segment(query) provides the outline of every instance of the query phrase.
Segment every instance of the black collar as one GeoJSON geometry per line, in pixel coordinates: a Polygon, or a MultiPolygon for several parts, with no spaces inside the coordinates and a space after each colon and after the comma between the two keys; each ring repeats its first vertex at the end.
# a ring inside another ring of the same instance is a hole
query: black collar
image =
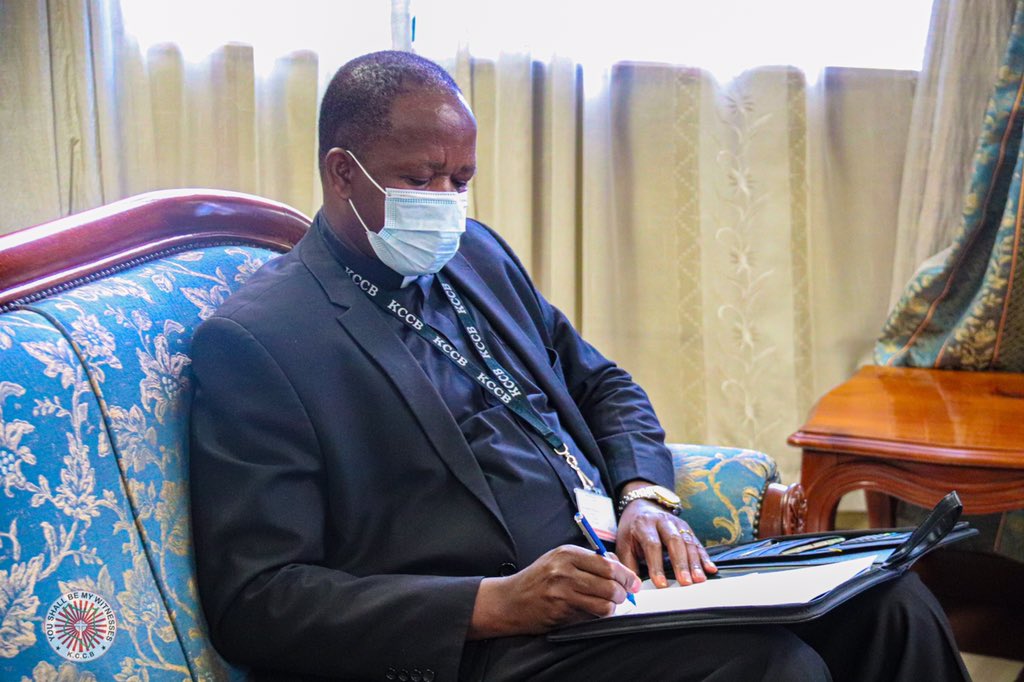
{"type": "Polygon", "coordinates": [[[377,259],[371,258],[348,247],[337,235],[332,228],[321,210],[315,215],[312,228],[317,231],[326,244],[331,254],[342,266],[346,266],[386,290],[396,290],[401,288],[417,278],[406,277],[396,272],[377,259]]]}

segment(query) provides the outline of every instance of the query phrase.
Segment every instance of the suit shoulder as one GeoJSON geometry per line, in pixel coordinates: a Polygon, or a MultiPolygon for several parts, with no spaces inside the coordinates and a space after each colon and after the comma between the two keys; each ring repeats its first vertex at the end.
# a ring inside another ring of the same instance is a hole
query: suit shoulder
{"type": "Polygon", "coordinates": [[[303,310],[320,291],[315,279],[295,249],[268,262],[217,309],[216,316],[230,319],[249,329],[259,328],[262,322],[273,320],[283,323],[303,314],[303,310]]]}
{"type": "Polygon", "coordinates": [[[490,258],[498,258],[511,260],[518,265],[520,261],[510,246],[494,229],[483,223],[473,219],[468,219],[466,231],[460,248],[468,252],[468,255],[490,258]]]}

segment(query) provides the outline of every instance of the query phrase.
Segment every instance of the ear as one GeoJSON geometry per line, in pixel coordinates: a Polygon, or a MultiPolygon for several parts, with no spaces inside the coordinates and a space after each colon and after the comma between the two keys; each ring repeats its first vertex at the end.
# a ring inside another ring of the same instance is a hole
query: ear
{"type": "Polygon", "coordinates": [[[353,173],[355,169],[354,164],[349,154],[339,147],[333,147],[325,154],[322,173],[325,192],[329,190],[333,195],[342,200],[347,201],[351,195],[353,173]]]}

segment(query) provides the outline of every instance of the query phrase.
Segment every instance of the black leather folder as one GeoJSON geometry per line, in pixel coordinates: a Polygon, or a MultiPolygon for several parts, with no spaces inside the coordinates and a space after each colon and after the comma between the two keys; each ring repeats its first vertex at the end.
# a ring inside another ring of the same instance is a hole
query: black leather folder
{"type": "Polygon", "coordinates": [[[919,558],[933,549],[975,535],[978,531],[959,521],[963,506],[955,490],[942,499],[917,528],[859,531],[839,531],[776,537],[734,546],[712,548],[709,552],[719,569],[717,581],[748,573],[800,568],[838,560],[876,555],[871,567],[808,603],[765,606],[732,606],[642,614],[630,614],[599,619],[556,629],[547,635],[549,641],[562,641],[677,628],[804,622],[818,617],[862,592],[901,575],[919,558]]]}

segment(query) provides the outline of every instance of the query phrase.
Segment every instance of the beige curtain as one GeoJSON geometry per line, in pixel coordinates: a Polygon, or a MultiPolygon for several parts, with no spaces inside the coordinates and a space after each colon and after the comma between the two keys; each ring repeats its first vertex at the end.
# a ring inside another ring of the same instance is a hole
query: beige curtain
{"type": "MultiPolygon", "coordinates": [[[[479,117],[479,173],[472,186],[470,212],[505,234],[529,267],[542,291],[574,320],[588,339],[634,374],[650,394],[672,440],[756,447],[776,456],[788,482],[799,479],[799,457],[784,444],[818,395],[847,377],[869,350],[886,312],[902,164],[915,74],[882,71],[828,70],[820,80],[786,67],[762,67],[723,84],[698,69],[655,64],[619,64],[606,74],[587,72],[571,60],[512,55],[484,61],[465,51],[448,62],[479,117]]],[[[318,89],[335,68],[311,51],[286,53],[268,71],[258,69],[251,46],[228,44],[196,63],[170,43],[158,44],[143,54],[124,33],[116,1],[39,0],[0,5],[0,49],[5,107],[0,108],[0,126],[17,134],[0,136],[0,188],[9,200],[0,205],[0,231],[8,231],[154,188],[204,186],[246,191],[283,201],[311,214],[321,201],[314,157],[318,89]]],[[[408,1],[392,0],[391,41],[398,46],[408,38],[408,1]]]]}
{"type": "Polygon", "coordinates": [[[900,299],[913,275],[921,264],[950,245],[959,227],[976,143],[997,71],[1003,58],[1015,7],[1015,0],[994,0],[986,2],[967,0],[935,0],[924,64],[913,108],[910,137],[906,150],[896,233],[897,237],[889,299],[891,308],[900,299]]]}
{"type": "MultiPolygon", "coordinates": [[[[120,4],[115,0],[27,0],[0,3],[0,157],[0,234],[150,190],[181,187],[210,187],[254,193],[288,203],[311,215],[321,201],[316,159],[316,116],[319,91],[340,63],[364,50],[391,48],[390,4],[381,1],[375,14],[364,8],[331,22],[331,54],[291,50],[275,57],[270,68],[261,68],[250,45],[229,43],[200,58],[188,58],[176,43],[158,43],[143,53],[125,29],[120,4]]],[[[294,9],[314,16],[337,6],[305,4],[294,9]]],[[[393,32],[402,35],[401,20],[393,32]]]]}
{"type": "Polygon", "coordinates": [[[832,68],[813,85],[796,69],[765,66],[722,85],[701,70],[657,64],[619,64],[610,71],[601,87],[584,87],[581,68],[567,60],[535,61],[524,55],[477,61],[464,52],[451,64],[479,119],[478,176],[473,185],[471,213],[505,235],[523,258],[541,289],[578,324],[586,338],[633,373],[650,394],[672,440],[756,447],[777,457],[788,482],[799,479],[799,455],[784,444],[787,436],[801,424],[817,395],[848,377],[861,359],[868,356],[887,309],[901,171],[916,73],[832,68]]]}

